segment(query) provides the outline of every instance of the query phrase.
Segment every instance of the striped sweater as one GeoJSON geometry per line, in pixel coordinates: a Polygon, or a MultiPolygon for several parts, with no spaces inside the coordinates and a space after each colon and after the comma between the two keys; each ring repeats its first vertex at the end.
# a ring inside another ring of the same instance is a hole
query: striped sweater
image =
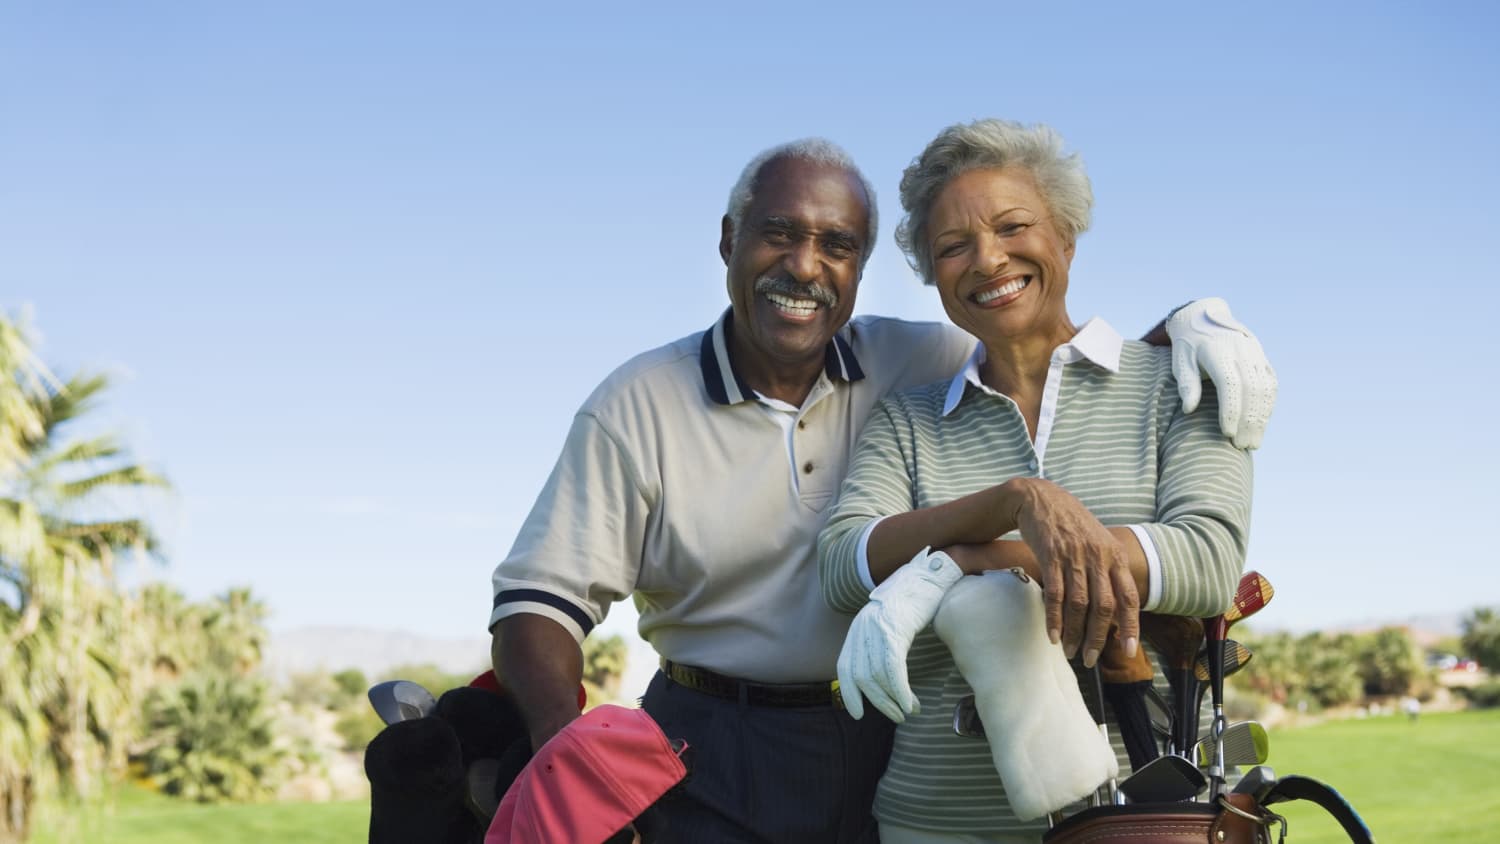
{"type": "MultiPolygon", "coordinates": [[[[1018,406],[1009,398],[978,384],[940,382],[893,395],[876,407],[862,433],[834,512],[819,539],[819,566],[826,600],[836,609],[856,613],[869,597],[858,575],[858,546],[865,529],[874,518],[940,504],[1019,476],[1046,477],[1074,495],[1106,526],[1140,525],[1150,537],[1161,562],[1162,581],[1157,613],[1211,617],[1227,606],[1244,563],[1249,524],[1252,472],[1249,454],[1233,447],[1220,433],[1213,385],[1205,383],[1202,405],[1190,416],[1181,412],[1168,349],[1119,340],[1119,369],[1054,353],[1051,382],[1057,386],[1055,412],[1044,416],[1034,445],[1018,406]],[[951,388],[958,402],[944,415],[951,388]]],[[[930,626],[916,637],[907,666],[922,711],[898,728],[894,750],[877,796],[876,814],[882,822],[908,827],[975,833],[1041,831],[1041,827],[1020,822],[1011,812],[985,742],[954,736],[951,725],[954,704],[970,690],[930,626]]],[[[1113,729],[1123,774],[1129,763],[1113,729]]]]}

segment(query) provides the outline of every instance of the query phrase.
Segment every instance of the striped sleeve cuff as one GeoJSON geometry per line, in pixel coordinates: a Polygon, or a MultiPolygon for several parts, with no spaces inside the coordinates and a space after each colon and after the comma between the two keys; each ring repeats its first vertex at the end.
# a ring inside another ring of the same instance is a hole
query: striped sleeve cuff
{"type": "Polygon", "coordinates": [[[1145,554],[1147,565],[1148,593],[1141,608],[1144,611],[1153,611],[1159,606],[1163,594],[1162,571],[1162,563],[1154,542],[1143,525],[1129,525],[1130,530],[1134,533],[1145,554]]]}
{"type": "Polygon", "coordinates": [[[569,631],[577,641],[581,642],[594,627],[594,623],[587,612],[570,601],[554,593],[534,588],[511,588],[500,591],[495,597],[489,624],[491,629],[503,618],[523,613],[529,613],[543,616],[553,620],[569,631]]]}

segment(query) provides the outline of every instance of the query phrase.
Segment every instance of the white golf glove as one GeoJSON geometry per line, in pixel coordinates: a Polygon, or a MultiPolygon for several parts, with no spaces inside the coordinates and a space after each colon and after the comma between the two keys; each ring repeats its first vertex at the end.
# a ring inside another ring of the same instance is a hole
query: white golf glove
{"type": "Polygon", "coordinates": [[[919,712],[919,705],[910,687],[907,672],[907,656],[915,636],[931,622],[946,591],[964,575],[949,555],[924,549],[909,562],[898,569],[872,592],[868,602],[853,619],[837,662],[839,690],[847,711],[857,720],[864,715],[863,697],[894,722],[902,723],[907,715],[919,712]]]}
{"type": "Polygon", "coordinates": [[[961,674],[971,687],[996,767],[1014,814],[1025,821],[1062,808],[1087,795],[1106,780],[1118,775],[1117,757],[1094,723],[1060,644],[1048,641],[1041,586],[1015,569],[965,578],[946,594],[934,622],[935,632],[947,645],[961,674]]]}
{"type": "Polygon", "coordinates": [[[1172,343],[1173,372],[1178,382],[1184,413],[1191,413],[1197,408],[1201,397],[1201,376],[1212,380],[1217,390],[1221,430],[1238,448],[1251,449],[1259,447],[1276,399],[1278,378],[1254,335],[1233,317],[1226,302],[1219,298],[1205,298],[1185,305],[1170,316],[1165,326],[1172,343]]]}

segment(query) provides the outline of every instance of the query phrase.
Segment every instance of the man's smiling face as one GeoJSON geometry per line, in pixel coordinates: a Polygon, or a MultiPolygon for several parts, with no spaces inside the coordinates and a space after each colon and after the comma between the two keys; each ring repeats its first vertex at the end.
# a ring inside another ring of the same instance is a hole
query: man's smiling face
{"type": "Polygon", "coordinates": [[[773,370],[822,360],[825,346],[851,316],[867,244],[868,202],[858,177],[842,167],[794,158],[773,159],[762,167],[739,231],[733,231],[726,217],[719,249],[727,265],[727,286],[734,314],[733,340],[738,359],[748,370],[773,370]]]}

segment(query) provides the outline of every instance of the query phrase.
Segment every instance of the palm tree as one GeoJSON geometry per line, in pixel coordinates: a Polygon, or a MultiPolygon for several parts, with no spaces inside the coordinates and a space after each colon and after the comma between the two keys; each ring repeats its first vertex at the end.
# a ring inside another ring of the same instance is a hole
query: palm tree
{"type": "Polygon", "coordinates": [[[132,656],[117,647],[130,618],[126,599],[115,589],[114,562],[124,553],[153,554],[158,542],[145,519],[118,515],[104,498],[111,493],[167,487],[163,477],[133,462],[114,436],[69,439],[70,426],[90,410],[109,382],[102,375],[79,375],[59,384],[36,361],[24,327],[0,316],[0,587],[0,741],[0,842],[25,838],[31,800],[60,786],[84,796],[92,791],[91,772],[122,765],[132,722],[132,656]]]}
{"type": "Polygon", "coordinates": [[[156,688],[147,700],[146,719],[152,743],[143,756],[147,773],[163,792],[200,802],[247,801],[262,800],[274,795],[286,768],[288,751],[276,742],[273,721],[264,684],[259,679],[215,673],[196,674],[181,683],[156,688]]]}

